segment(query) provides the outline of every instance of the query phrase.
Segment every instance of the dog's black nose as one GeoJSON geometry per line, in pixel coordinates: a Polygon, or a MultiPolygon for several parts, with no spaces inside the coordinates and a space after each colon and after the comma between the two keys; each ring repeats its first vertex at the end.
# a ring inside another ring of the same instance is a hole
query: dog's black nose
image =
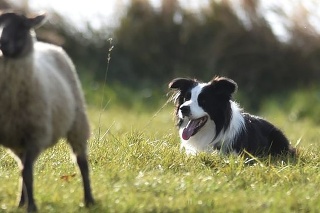
{"type": "Polygon", "coordinates": [[[181,108],[180,106],[180,110],[182,114],[182,115],[186,116],[190,115],[190,107],[188,106],[182,106],[181,108]]]}

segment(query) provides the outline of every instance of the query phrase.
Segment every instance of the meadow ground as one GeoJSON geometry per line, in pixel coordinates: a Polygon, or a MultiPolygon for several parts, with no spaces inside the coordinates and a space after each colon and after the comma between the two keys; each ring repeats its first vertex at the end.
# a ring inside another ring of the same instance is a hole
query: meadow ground
{"type": "MultiPolygon", "coordinates": [[[[72,163],[68,146],[62,142],[44,152],[37,161],[35,169],[35,196],[40,212],[319,212],[320,206],[320,130],[319,126],[307,118],[300,119],[281,110],[281,106],[273,103],[258,114],[279,126],[286,134],[294,146],[298,146],[301,155],[296,159],[273,159],[269,158],[247,159],[235,156],[223,156],[216,154],[203,154],[193,157],[189,157],[179,151],[179,140],[172,116],[173,105],[169,104],[156,113],[161,106],[152,110],[144,110],[141,102],[142,111],[135,107],[131,110],[111,104],[104,109],[95,105],[89,105],[88,110],[92,127],[92,136],[89,142],[92,188],[97,204],[89,209],[84,208],[82,201],[83,197],[82,184],[77,166],[72,163]]],[[[19,171],[16,163],[4,148],[0,148],[0,212],[25,212],[16,208],[19,184],[19,171]]]]}

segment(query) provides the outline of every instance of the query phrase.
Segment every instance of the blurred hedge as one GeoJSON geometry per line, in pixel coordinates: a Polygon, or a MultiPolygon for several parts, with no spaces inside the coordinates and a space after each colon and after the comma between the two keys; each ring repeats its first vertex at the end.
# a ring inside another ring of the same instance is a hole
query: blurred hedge
{"type": "Polygon", "coordinates": [[[291,89],[303,87],[319,81],[320,53],[320,39],[302,28],[301,22],[307,22],[307,15],[291,27],[291,39],[285,43],[278,40],[264,16],[257,10],[259,1],[249,0],[242,0],[242,6],[249,20],[250,26],[246,26],[232,8],[231,1],[211,1],[210,8],[203,9],[200,14],[193,14],[181,8],[176,0],[162,0],[162,8],[157,10],[146,1],[132,1],[126,16],[122,18],[120,26],[115,32],[114,36],[116,43],[111,66],[110,78],[118,79],[129,84],[135,84],[142,81],[158,85],[162,85],[173,77],[182,76],[196,77],[206,81],[215,75],[223,75],[233,78],[238,82],[240,89],[250,97],[254,106],[258,103],[261,97],[275,93],[284,93],[291,89]]]}
{"type": "MultiPolygon", "coordinates": [[[[148,0],[131,0],[125,13],[116,29],[110,29],[106,26],[104,30],[98,32],[88,26],[87,34],[78,31],[64,19],[56,14],[55,20],[40,31],[40,38],[62,44],[76,63],[80,71],[93,76],[98,81],[103,81],[106,73],[109,49],[113,46],[107,79],[108,83],[117,82],[136,89],[144,87],[154,88],[158,87],[165,88],[169,80],[177,76],[194,77],[206,81],[210,80],[214,75],[223,75],[234,79],[239,85],[240,90],[246,95],[253,106],[258,106],[260,99],[272,94],[284,94],[292,89],[296,89],[318,83],[320,75],[320,36],[315,31],[305,30],[307,24],[309,29],[313,27],[308,24],[309,17],[307,13],[301,14],[297,20],[293,20],[288,30],[290,36],[288,41],[282,42],[276,37],[265,17],[258,8],[260,1],[252,0],[238,0],[247,19],[247,24],[237,15],[231,0],[212,0],[209,7],[196,12],[184,9],[179,4],[179,0],[162,0],[161,8],[154,8],[148,0]],[[113,38],[112,44],[108,38],[113,38]]],[[[288,20],[293,18],[287,16],[278,8],[279,15],[288,20]]]]}

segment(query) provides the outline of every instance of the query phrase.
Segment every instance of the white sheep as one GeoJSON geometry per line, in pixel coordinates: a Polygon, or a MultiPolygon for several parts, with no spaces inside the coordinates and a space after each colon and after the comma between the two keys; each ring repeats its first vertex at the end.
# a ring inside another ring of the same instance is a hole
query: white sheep
{"type": "Polygon", "coordinates": [[[27,17],[18,13],[8,12],[0,14],[0,49],[2,53],[0,57],[0,144],[10,149],[16,156],[21,167],[22,177],[22,188],[19,207],[23,207],[27,203],[28,212],[37,210],[33,194],[33,165],[40,153],[47,148],[53,145],[62,137],[66,137],[73,151],[83,179],[84,199],[86,206],[93,204],[94,200],[91,191],[87,155],[87,141],[89,137],[89,127],[82,90],[73,63],[62,48],[49,44],[36,41],[33,29],[42,24],[45,18],[44,14],[33,17],[27,17]]]}

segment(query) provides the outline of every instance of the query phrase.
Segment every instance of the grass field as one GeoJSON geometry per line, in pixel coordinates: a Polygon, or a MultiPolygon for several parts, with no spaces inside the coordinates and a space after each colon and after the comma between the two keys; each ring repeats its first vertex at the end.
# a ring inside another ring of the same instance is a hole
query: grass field
{"type": "MultiPolygon", "coordinates": [[[[89,142],[92,188],[97,204],[89,209],[84,208],[82,201],[83,197],[82,184],[77,167],[72,163],[66,143],[60,143],[42,154],[36,163],[35,172],[35,196],[40,212],[319,212],[320,206],[320,127],[307,117],[299,119],[286,113],[274,101],[258,114],[277,124],[283,130],[294,145],[298,144],[300,151],[300,157],[296,159],[272,159],[268,158],[258,159],[245,159],[235,156],[223,156],[216,154],[203,154],[193,157],[189,157],[179,151],[179,141],[172,117],[172,107],[170,103],[158,112],[165,100],[159,101],[160,105],[144,112],[144,101],[153,101],[140,99],[139,104],[128,109],[114,104],[111,99],[109,104],[101,104],[106,108],[91,104],[88,108],[92,129],[92,136],[89,142]]],[[[0,147],[0,212],[25,212],[17,209],[19,171],[16,163],[4,149],[0,147]]]]}

